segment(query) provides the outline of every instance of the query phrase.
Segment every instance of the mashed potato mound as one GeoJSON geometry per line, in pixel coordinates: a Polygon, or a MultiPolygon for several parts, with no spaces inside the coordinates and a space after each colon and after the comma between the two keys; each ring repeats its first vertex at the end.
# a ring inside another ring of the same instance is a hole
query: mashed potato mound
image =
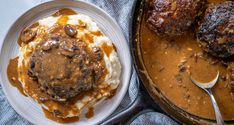
{"type": "Polygon", "coordinates": [[[91,18],[86,15],[78,13],[74,15],[70,15],[50,16],[40,20],[29,28],[34,32],[36,32],[36,36],[30,42],[26,43],[22,43],[19,51],[18,70],[19,81],[20,81],[24,89],[24,93],[36,101],[44,108],[55,115],[56,117],[60,117],[64,118],[78,116],[84,108],[88,108],[93,106],[99,102],[104,100],[112,95],[117,88],[120,83],[121,65],[117,55],[116,49],[110,39],[104,35],[97,25],[91,18]],[[105,67],[107,71],[101,83],[98,84],[92,89],[82,93],[69,100],[69,99],[63,102],[56,101],[49,98],[48,99],[48,95],[39,88],[40,86],[35,79],[31,78],[28,74],[28,70],[30,65],[30,60],[33,54],[42,43],[45,35],[51,33],[51,29],[52,30],[56,29],[56,25],[63,26],[63,27],[68,24],[75,27],[77,33],[75,36],[75,38],[82,40],[87,46],[91,50],[96,47],[100,48],[103,53],[103,58],[105,67]]]}

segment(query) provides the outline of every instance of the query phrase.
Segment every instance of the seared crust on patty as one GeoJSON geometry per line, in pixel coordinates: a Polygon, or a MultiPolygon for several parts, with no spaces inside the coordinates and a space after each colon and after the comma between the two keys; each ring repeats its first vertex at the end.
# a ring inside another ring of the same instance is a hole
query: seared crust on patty
{"type": "Polygon", "coordinates": [[[230,1],[226,2],[224,2],[220,4],[214,5],[210,5],[206,11],[204,19],[202,23],[199,28],[199,30],[197,34],[198,39],[204,49],[209,52],[213,55],[219,57],[226,58],[234,55],[234,2],[230,1]]]}
{"type": "Polygon", "coordinates": [[[206,1],[204,0],[158,0],[154,0],[150,2],[147,21],[150,28],[151,29],[157,34],[161,36],[172,37],[178,36],[181,35],[188,30],[191,26],[196,20],[198,16],[202,14],[202,13],[206,7],[206,1]]]}

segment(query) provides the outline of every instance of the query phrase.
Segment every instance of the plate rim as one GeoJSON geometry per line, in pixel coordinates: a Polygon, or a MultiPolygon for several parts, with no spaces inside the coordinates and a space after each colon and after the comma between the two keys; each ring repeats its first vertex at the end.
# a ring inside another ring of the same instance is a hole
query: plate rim
{"type": "MultiPolygon", "coordinates": [[[[121,28],[114,18],[113,18],[105,11],[99,7],[92,3],[84,0],[78,0],[80,1],[74,0],[70,0],[70,1],[78,3],[82,2],[81,3],[89,5],[93,8],[97,9],[98,10],[110,19],[110,22],[114,24],[111,25],[115,25],[115,26],[119,32],[120,31],[123,38],[125,40],[124,43],[128,50],[128,54],[130,58],[128,64],[126,65],[130,67],[129,73],[128,71],[127,74],[127,83],[126,88],[122,93],[122,97],[120,98],[121,102],[120,100],[116,106],[114,106],[114,107],[110,113],[104,117],[97,123],[95,124],[98,124],[102,122],[107,118],[113,114],[116,109],[117,109],[124,98],[128,90],[130,84],[131,76],[133,68],[132,63],[132,57],[130,52],[130,48],[128,44],[128,41],[125,36],[121,28]]],[[[29,122],[33,124],[39,124],[37,123],[36,123],[32,120],[25,114],[20,110],[15,108],[16,106],[12,99],[9,96],[5,88],[4,82],[1,74],[4,73],[2,69],[3,66],[1,65],[0,68],[0,84],[4,95],[11,106],[16,113],[29,122]]],[[[3,37],[3,40],[1,45],[0,46],[0,58],[3,52],[3,49],[2,49],[7,37],[8,36],[10,31],[20,18],[24,16],[28,13],[34,9],[44,5],[49,4],[56,2],[68,1],[66,0],[55,1],[51,0],[53,1],[48,1],[40,3],[30,8],[23,13],[18,16],[8,28],[7,31],[3,37]]],[[[47,8],[48,10],[52,8],[47,8]]],[[[77,122],[73,122],[71,123],[75,123],[77,122]]],[[[59,124],[61,124],[60,122],[59,124]]],[[[1,64],[1,61],[0,63],[1,64]]]]}

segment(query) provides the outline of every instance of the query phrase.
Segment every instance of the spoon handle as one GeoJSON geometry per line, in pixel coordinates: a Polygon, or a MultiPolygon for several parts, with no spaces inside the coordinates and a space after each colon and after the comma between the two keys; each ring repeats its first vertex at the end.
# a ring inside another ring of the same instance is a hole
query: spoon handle
{"type": "Polygon", "coordinates": [[[224,125],[224,122],[220,112],[219,108],[213,95],[211,89],[206,89],[208,94],[209,94],[210,98],[211,98],[212,104],[214,108],[216,117],[217,124],[220,125],[224,125]]]}

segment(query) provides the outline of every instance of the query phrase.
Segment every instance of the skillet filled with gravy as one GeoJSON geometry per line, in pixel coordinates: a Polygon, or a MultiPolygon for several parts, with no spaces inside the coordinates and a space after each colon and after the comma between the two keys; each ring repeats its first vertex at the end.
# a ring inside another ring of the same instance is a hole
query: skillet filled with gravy
{"type": "Polygon", "coordinates": [[[154,101],[158,103],[163,110],[182,123],[191,124],[191,123],[200,124],[208,124],[215,123],[215,116],[213,108],[209,98],[207,94],[196,86],[190,81],[189,76],[192,75],[198,80],[203,82],[207,82],[214,78],[218,70],[221,74],[217,85],[212,90],[219,106],[223,117],[226,123],[234,124],[234,103],[232,75],[233,64],[234,26],[233,27],[234,19],[234,2],[232,1],[213,0],[203,1],[190,1],[176,0],[172,1],[164,0],[153,0],[151,1],[145,1],[139,10],[134,14],[140,19],[132,21],[136,26],[133,30],[132,51],[137,70],[142,82],[154,101]]]}
{"type": "Polygon", "coordinates": [[[220,109],[226,124],[234,124],[234,84],[233,80],[234,40],[234,1],[218,0],[146,0],[144,1],[138,1],[135,7],[135,11],[132,22],[132,31],[130,34],[131,50],[137,73],[143,86],[140,87],[140,91],[137,98],[134,103],[118,115],[113,117],[109,122],[120,120],[129,120],[122,116],[133,116],[145,109],[151,108],[157,111],[168,115],[180,123],[185,124],[216,124],[214,111],[208,95],[190,81],[189,76],[191,75],[196,79],[202,82],[207,82],[213,79],[219,70],[220,76],[218,82],[212,90],[220,109]],[[144,94],[146,90],[149,94],[144,94]],[[149,101],[151,97],[154,101],[149,101]]]}

